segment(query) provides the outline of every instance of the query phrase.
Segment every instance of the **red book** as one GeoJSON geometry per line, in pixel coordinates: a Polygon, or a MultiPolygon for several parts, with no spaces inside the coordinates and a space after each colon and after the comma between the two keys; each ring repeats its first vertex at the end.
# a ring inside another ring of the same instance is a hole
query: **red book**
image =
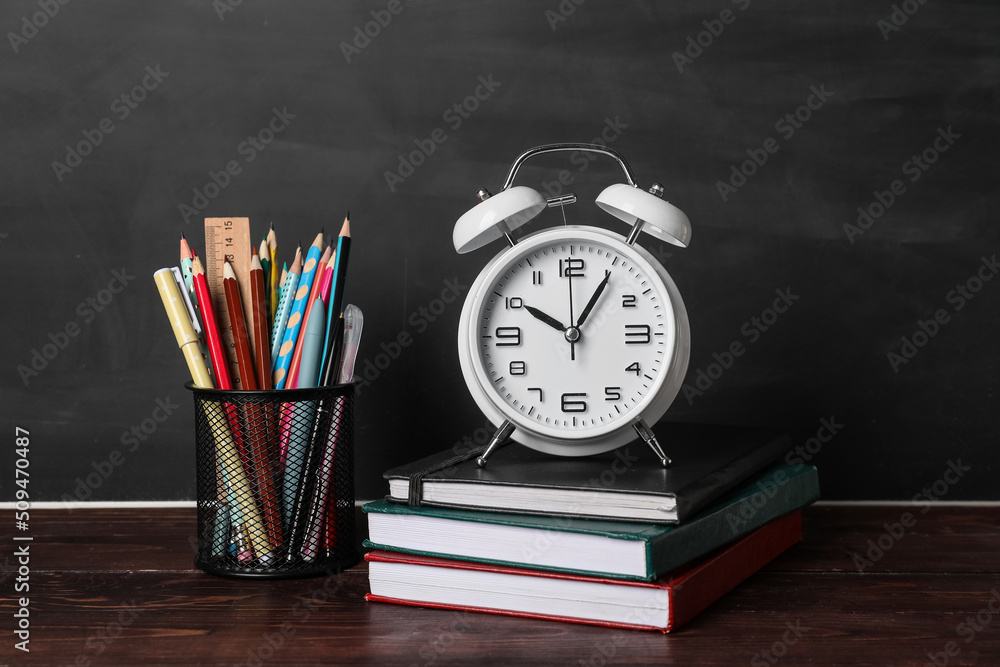
{"type": "Polygon", "coordinates": [[[801,539],[801,512],[797,511],[770,523],[738,541],[705,558],[683,567],[655,582],[628,581],[508,567],[382,551],[367,552],[371,591],[365,600],[446,609],[453,609],[636,629],[659,630],[666,633],[678,628],[801,539]]]}

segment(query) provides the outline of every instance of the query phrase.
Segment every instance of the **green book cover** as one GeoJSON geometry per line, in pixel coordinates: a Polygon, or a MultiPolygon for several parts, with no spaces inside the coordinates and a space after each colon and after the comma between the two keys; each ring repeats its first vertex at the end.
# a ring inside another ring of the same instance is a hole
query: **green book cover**
{"type": "Polygon", "coordinates": [[[736,540],[773,520],[814,502],[819,496],[818,474],[815,467],[797,464],[773,466],[759,473],[737,489],[680,525],[661,525],[538,515],[522,515],[429,507],[415,507],[381,500],[366,504],[362,509],[369,514],[395,515],[403,527],[410,517],[418,517],[418,530],[451,527],[458,538],[438,539],[435,547],[422,549],[365,539],[364,545],[370,548],[520,567],[635,580],[653,580],[695,559],[736,540]],[[565,533],[583,537],[593,551],[561,559],[552,545],[559,545],[565,533]],[[621,572],[612,551],[603,554],[605,547],[639,548],[640,566],[632,573],[621,572]],[[615,566],[599,567],[602,555],[615,566]],[[478,526],[467,526],[452,522],[472,522],[478,526]],[[489,557],[489,553],[503,553],[504,557],[489,557]],[[423,519],[438,520],[427,524],[423,519]]]}

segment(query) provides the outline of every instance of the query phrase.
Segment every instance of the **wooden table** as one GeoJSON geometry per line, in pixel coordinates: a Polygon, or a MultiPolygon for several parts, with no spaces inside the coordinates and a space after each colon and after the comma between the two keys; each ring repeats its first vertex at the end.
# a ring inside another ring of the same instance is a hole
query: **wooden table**
{"type": "Polygon", "coordinates": [[[4,523],[0,665],[310,665],[343,664],[400,665],[755,665],[927,665],[1000,665],[1000,589],[1000,507],[934,505],[924,513],[914,506],[818,506],[805,511],[805,539],[674,634],[619,630],[564,623],[366,603],[367,569],[364,564],[329,578],[282,581],[248,581],[213,577],[193,568],[194,509],[134,509],[32,510],[30,531],[30,655],[14,649],[14,585],[18,576],[12,518],[4,523]]]}

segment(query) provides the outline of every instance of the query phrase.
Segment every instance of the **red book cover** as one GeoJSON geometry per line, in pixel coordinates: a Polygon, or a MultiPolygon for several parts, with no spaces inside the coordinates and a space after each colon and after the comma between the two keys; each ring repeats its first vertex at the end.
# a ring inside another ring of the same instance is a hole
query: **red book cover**
{"type": "Polygon", "coordinates": [[[738,541],[657,581],[652,582],[628,581],[525,569],[375,550],[366,554],[365,559],[372,563],[393,563],[478,572],[489,572],[517,576],[587,582],[616,587],[634,587],[658,589],[667,597],[667,621],[665,625],[643,622],[644,609],[638,609],[626,619],[620,622],[585,617],[535,613],[529,610],[506,609],[445,603],[368,593],[365,600],[425,607],[462,610],[638,629],[659,630],[666,633],[678,628],[801,539],[801,512],[797,511],[770,523],[738,541]]]}

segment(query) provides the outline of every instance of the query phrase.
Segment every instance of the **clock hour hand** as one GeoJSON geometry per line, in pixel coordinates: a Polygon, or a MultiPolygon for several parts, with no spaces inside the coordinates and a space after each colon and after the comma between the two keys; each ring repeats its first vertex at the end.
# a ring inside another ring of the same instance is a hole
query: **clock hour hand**
{"type": "Polygon", "coordinates": [[[607,286],[611,275],[610,271],[606,270],[604,278],[599,285],[582,312],[576,325],[577,328],[581,327],[593,309],[601,295],[607,286]]]}
{"type": "Polygon", "coordinates": [[[524,308],[535,318],[561,332],[564,332],[566,328],[563,324],[546,314],[536,308],[524,304],[524,308]]]}

